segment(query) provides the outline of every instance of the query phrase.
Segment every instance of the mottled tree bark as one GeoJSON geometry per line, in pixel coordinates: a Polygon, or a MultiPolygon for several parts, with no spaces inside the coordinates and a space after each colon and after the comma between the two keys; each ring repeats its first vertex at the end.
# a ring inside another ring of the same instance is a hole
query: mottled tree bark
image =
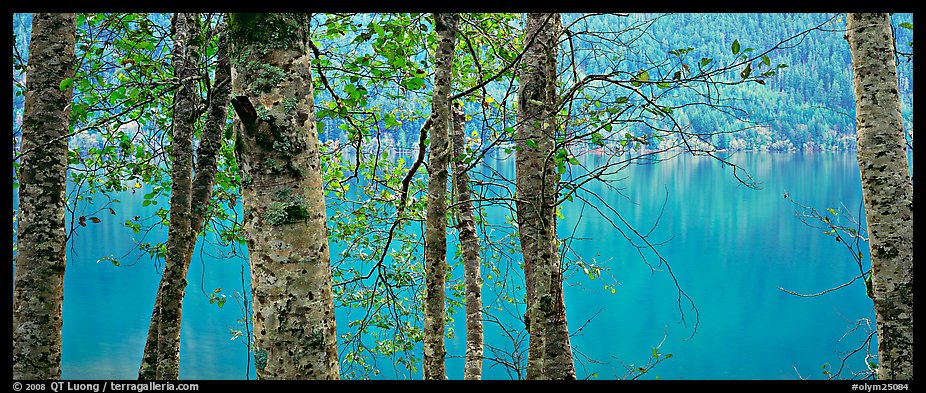
{"type": "Polygon", "coordinates": [[[170,206],[170,218],[164,272],[160,281],[139,374],[140,379],[177,379],[179,375],[180,326],[182,314],[182,301],[187,283],[186,279],[189,263],[184,257],[187,245],[195,241],[191,231],[191,200],[193,161],[193,149],[192,142],[196,119],[195,107],[198,103],[197,83],[188,78],[197,74],[201,48],[194,38],[199,32],[199,14],[177,13],[172,19],[173,46],[172,51],[172,64],[175,75],[183,85],[174,93],[173,106],[172,139],[170,152],[172,184],[170,206]]]}
{"type": "Polygon", "coordinates": [[[466,311],[466,345],[464,371],[464,380],[479,380],[482,376],[484,343],[483,332],[481,288],[482,280],[480,269],[480,246],[475,221],[472,191],[470,187],[470,179],[466,171],[467,164],[459,159],[465,152],[465,117],[462,106],[457,102],[453,109],[453,122],[450,136],[453,154],[453,188],[457,206],[457,227],[459,235],[459,245],[464,268],[464,279],[466,311]]]}
{"type": "MultiPolygon", "coordinates": [[[[212,197],[217,173],[219,152],[223,143],[223,136],[228,123],[227,118],[231,95],[231,68],[228,53],[228,39],[222,27],[217,28],[220,32],[216,55],[217,59],[214,77],[208,100],[207,112],[202,134],[196,156],[195,174],[192,184],[191,219],[191,227],[193,236],[197,236],[204,226],[209,204],[212,197]]],[[[186,260],[190,260],[196,242],[189,242],[186,260]]]]}
{"type": "Polygon", "coordinates": [[[432,101],[433,125],[430,136],[430,149],[428,161],[428,193],[425,232],[425,301],[423,343],[423,379],[446,379],[444,337],[446,253],[446,194],[450,148],[448,130],[452,123],[450,103],[451,70],[455,46],[455,38],[458,22],[458,14],[434,13],[435,28],[438,38],[435,60],[434,89],[432,101]]]}
{"type": "Polygon", "coordinates": [[[883,379],[913,379],[913,191],[905,146],[905,137],[902,122],[892,33],[889,14],[851,14],[847,15],[847,37],[852,56],[856,102],[857,134],[857,152],[869,235],[873,288],[878,339],[878,378],[883,379]]]}
{"type": "Polygon", "coordinates": [[[233,70],[233,106],[236,112],[236,155],[240,171],[244,209],[244,229],[249,254],[253,300],[254,354],[257,377],[263,379],[339,379],[339,372],[325,205],[314,109],[314,98],[309,50],[309,16],[301,14],[231,14],[228,20],[231,59],[233,70]]]}
{"type": "MultiPolygon", "coordinates": [[[[563,288],[563,271],[560,261],[554,218],[552,231],[553,237],[551,254],[553,258],[551,272],[550,286],[553,310],[548,316],[552,320],[546,325],[550,330],[546,332],[544,355],[544,374],[551,379],[576,379],[568,326],[566,318],[564,293],[563,288]]],[[[560,176],[556,175],[558,182],[560,176]]]]}
{"type": "Polygon", "coordinates": [[[153,380],[157,379],[157,360],[158,354],[157,349],[160,309],[161,287],[159,282],[159,285],[154,304],[153,309],[149,323],[149,327],[146,338],[146,343],[144,348],[138,376],[138,380],[153,380]]]}
{"type": "Polygon", "coordinates": [[[575,373],[568,337],[562,293],[562,280],[555,236],[555,201],[558,176],[553,158],[557,126],[555,117],[557,40],[562,26],[560,14],[527,14],[525,25],[526,38],[536,36],[531,46],[526,48],[519,75],[518,114],[516,168],[517,212],[527,291],[527,324],[530,338],[527,371],[527,379],[575,379],[575,373]]]}
{"type": "Polygon", "coordinates": [[[76,14],[36,13],[33,18],[27,71],[28,81],[25,97],[21,149],[30,153],[22,157],[20,173],[18,244],[13,295],[13,379],[60,379],[62,313],[66,234],[64,225],[69,117],[73,85],[61,83],[75,76],[75,50],[76,14]]]}
{"type": "MultiPolygon", "coordinates": [[[[194,177],[191,182],[189,223],[190,227],[189,241],[184,244],[183,254],[180,260],[183,264],[182,277],[186,276],[195,246],[197,235],[204,225],[209,201],[211,200],[217,169],[218,152],[222,144],[222,136],[224,132],[231,90],[231,71],[227,51],[227,39],[223,33],[219,39],[217,50],[218,59],[212,88],[210,92],[206,118],[199,146],[196,152],[196,168],[194,177]]],[[[159,341],[160,315],[163,293],[160,285],[153,310],[142,361],[139,372],[139,379],[158,379],[158,356],[157,345],[159,341]]],[[[177,355],[179,355],[179,335],[177,341],[177,355]]],[[[181,302],[176,304],[182,305],[183,294],[181,292],[181,302]]],[[[179,328],[175,331],[179,334],[179,328]]]]}

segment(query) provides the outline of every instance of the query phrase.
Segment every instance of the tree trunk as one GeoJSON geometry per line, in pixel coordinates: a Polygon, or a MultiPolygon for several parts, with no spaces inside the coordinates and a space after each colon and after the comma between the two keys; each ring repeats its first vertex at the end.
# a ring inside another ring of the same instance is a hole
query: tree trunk
{"type": "Polygon", "coordinates": [[[552,275],[550,284],[553,311],[549,316],[553,319],[547,326],[552,329],[546,333],[544,356],[545,374],[552,379],[576,379],[568,326],[566,318],[563,284],[563,271],[560,261],[556,237],[555,218],[552,233],[553,231],[553,240],[551,244],[552,249],[551,254],[553,258],[551,271],[552,275]]]}
{"type": "Polygon", "coordinates": [[[22,128],[22,151],[31,151],[22,157],[20,174],[18,243],[13,296],[13,379],[60,379],[62,314],[66,235],[64,224],[67,163],[70,104],[73,92],[72,81],[75,74],[75,51],[76,15],[72,13],[36,13],[33,18],[27,73],[28,85],[25,93],[24,116],[22,128]]]}
{"type": "Polygon", "coordinates": [[[146,343],[143,351],[142,360],[139,369],[138,380],[153,380],[157,379],[157,360],[158,354],[157,350],[158,332],[160,317],[160,309],[161,287],[159,281],[159,285],[149,324],[149,327],[146,338],[146,343]]]}
{"type": "MultiPolygon", "coordinates": [[[[207,112],[201,139],[197,149],[195,174],[192,184],[191,219],[191,228],[194,237],[198,235],[204,226],[209,203],[212,197],[216,178],[219,152],[222,146],[224,133],[227,125],[228,109],[231,97],[231,68],[228,55],[228,39],[223,26],[217,28],[220,32],[217,48],[217,60],[214,77],[208,103],[207,112]]],[[[190,260],[196,242],[189,242],[186,260],[190,260]]]]}
{"type": "Polygon", "coordinates": [[[575,379],[575,374],[568,337],[562,293],[562,280],[556,246],[555,229],[555,204],[558,176],[553,158],[556,133],[556,69],[557,41],[562,24],[560,14],[527,14],[525,25],[526,42],[536,35],[532,45],[526,49],[519,74],[519,94],[516,165],[517,212],[520,238],[524,260],[527,308],[526,320],[530,338],[527,371],[527,379],[575,379]]]}
{"type": "MultiPolygon", "coordinates": [[[[196,153],[196,171],[191,184],[190,227],[189,241],[184,244],[185,248],[181,261],[184,265],[183,270],[187,272],[195,247],[197,235],[204,226],[208,203],[211,199],[217,168],[218,151],[221,147],[226,121],[231,89],[231,73],[227,50],[227,39],[224,34],[220,33],[217,54],[218,60],[216,65],[214,81],[208,103],[207,116],[199,146],[196,153]]],[[[159,285],[142,362],[139,372],[139,379],[149,380],[158,378],[158,357],[157,344],[159,340],[160,312],[163,291],[159,285]]],[[[176,352],[179,356],[179,345],[176,352]]]]}
{"type": "Polygon", "coordinates": [[[464,269],[464,277],[466,312],[466,346],[464,370],[464,380],[478,380],[482,377],[484,341],[483,343],[482,302],[481,295],[482,279],[480,271],[480,246],[476,228],[469,176],[466,171],[467,164],[458,158],[466,153],[465,136],[465,118],[462,106],[458,103],[454,106],[451,139],[454,160],[453,165],[453,187],[458,206],[457,215],[459,238],[459,243],[464,269]]]}
{"type": "Polygon", "coordinates": [[[236,112],[236,155],[239,167],[244,208],[244,231],[249,252],[252,290],[255,361],[257,376],[262,379],[339,379],[339,372],[325,205],[315,120],[311,62],[308,50],[309,19],[306,14],[231,14],[228,20],[231,59],[233,70],[233,106],[236,112]]]}
{"type": "Polygon", "coordinates": [[[179,375],[180,329],[182,314],[182,302],[187,282],[186,277],[190,261],[185,256],[188,245],[196,241],[191,229],[191,212],[193,153],[192,141],[197,116],[195,110],[198,100],[197,83],[188,79],[197,74],[201,49],[194,38],[199,32],[199,14],[177,13],[172,19],[173,46],[172,51],[172,63],[174,74],[181,82],[181,87],[174,93],[172,135],[170,154],[172,162],[171,171],[172,184],[170,206],[170,219],[164,270],[157,293],[148,332],[145,350],[139,372],[139,379],[177,379],[179,375]]]}
{"type": "MultiPolygon", "coordinates": [[[[552,379],[576,379],[565,308],[565,303],[563,287],[563,269],[559,255],[556,226],[555,210],[551,220],[551,254],[550,268],[551,280],[549,286],[553,303],[552,320],[547,326],[552,329],[546,332],[544,355],[545,374],[552,379]]],[[[558,100],[556,91],[557,71],[556,63],[557,59],[557,44],[562,28],[561,14],[554,14],[550,22],[553,38],[548,56],[549,63],[546,69],[546,80],[549,85],[548,97],[546,103],[546,117],[553,128],[550,134],[555,136],[555,132],[558,128],[555,117],[558,110],[555,106],[558,100]]],[[[561,178],[555,168],[552,172],[555,180],[549,201],[545,199],[544,203],[553,203],[557,196],[556,186],[561,178]]],[[[549,161],[553,155],[552,150],[547,157],[549,161]]]]}
{"type": "Polygon", "coordinates": [[[446,196],[449,155],[450,151],[448,131],[452,121],[450,103],[451,70],[455,46],[455,38],[458,22],[458,15],[434,13],[434,21],[438,39],[435,61],[434,89],[432,101],[432,110],[434,121],[430,137],[430,149],[428,163],[428,191],[425,240],[425,301],[423,343],[423,379],[446,379],[444,338],[446,253],[446,196]]]}
{"type": "Polygon", "coordinates": [[[856,102],[857,132],[857,152],[869,235],[878,346],[878,378],[883,379],[913,379],[913,191],[905,146],[905,137],[902,122],[892,33],[889,14],[849,14],[847,16],[847,37],[852,56],[856,102]]]}

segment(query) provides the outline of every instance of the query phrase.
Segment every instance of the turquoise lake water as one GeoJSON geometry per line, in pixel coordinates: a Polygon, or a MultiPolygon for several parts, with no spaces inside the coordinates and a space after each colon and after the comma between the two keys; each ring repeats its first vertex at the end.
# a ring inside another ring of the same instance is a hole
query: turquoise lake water
{"type": "MultiPolygon", "coordinates": [[[[683,156],[654,165],[632,166],[610,180],[619,193],[598,182],[588,185],[635,227],[647,233],[665,204],[664,211],[649,239],[663,243],[658,249],[699,311],[700,322],[693,336],[694,313],[683,300],[686,324],[681,323],[676,289],[664,265],[653,270],[609,222],[618,218],[605,210],[605,218],[579,200],[565,205],[558,229],[560,237],[575,235],[573,260],[593,261],[608,269],[607,279],[591,280],[581,272],[568,276],[565,292],[568,319],[580,378],[615,379],[627,373],[624,366],[645,364],[654,347],[662,343],[660,353],[673,355],[641,378],[682,379],[778,379],[821,378],[824,363],[838,368],[841,354],[858,346],[867,334],[860,331],[847,334],[859,318],[874,318],[862,283],[821,297],[800,298],[783,293],[779,287],[809,294],[849,281],[859,270],[842,245],[796,218],[799,208],[782,197],[786,191],[795,201],[821,209],[843,206],[856,213],[862,199],[855,153],[797,153],[738,153],[732,158],[762,184],[759,190],[748,189],[735,181],[731,169],[709,159],[683,156]],[[603,285],[616,283],[614,294],[603,285]]],[[[152,260],[131,248],[140,238],[121,224],[128,218],[151,215],[158,206],[141,207],[143,192],[121,194],[116,216],[81,230],[69,247],[65,282],[62,377],[68,379],[135,379],[150,315],[160,275],[152,260]],[[121,267],[98,259],[107,255],[119,257],[121,267]]],[[[247,350],[241,339],[231,341],[228,327],[235,327],[242,313],[233,299],[222,308],[209,303],[207,294],[219,286],[228,294],[240,289],[243,258],[224,258],[216,247],[197,245],[189,276],[181,336],[181,379],[244,379],[247,373],[247,350]]],[[[464,340],[462,314],[455,321],[456,337],[447,340],[449,378],[462,379],[464,340]]],[[[514,176],[513,159],[485,161],[507,177],[514,176]]],[[[508,371],[487,361],[484,376],[493,379],[509,379],[508,371]]],[[[506,345],[498,329],[486,324],[486,343],[498,346],[506,345]]],[[[408,378],[408,372],[397,375],[390,364],[377,378],[408,378]]],[[[339,331],[347,325],[345,310],[337,310],[339,331]]],[[[856,371],[864,367],[863,358],[857,356],[848,366],[856,371]]],[[[152,233],[143,241],[157,242],[167,237],[165,233],[152,233]]],[[[484,295],[485,306],[494,307],[495,296],[484,295]]],[[[593,165],[598,158],[587,155],[580,160],[593,165]]],[[[504,214],[498,207],[486,211],[504,214]]]]}

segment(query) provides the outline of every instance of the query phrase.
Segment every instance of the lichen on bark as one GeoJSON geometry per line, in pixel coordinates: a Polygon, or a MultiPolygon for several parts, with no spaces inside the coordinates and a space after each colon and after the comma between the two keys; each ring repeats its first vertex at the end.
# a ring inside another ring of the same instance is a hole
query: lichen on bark
{"type": "Polygon", "coordinates": [[[172,136],[170,153],[171,159],[171,180],[170,217],[164,273],[160,282],[158,305],[157,360],[157,379],[175,379],[179,377],[180,328],[182,317],[182,303],[187,283],[186,277],[190,260],[185,258],[188,244],[196,240],[191,230],[193,150],[192,142],[197,115],[195,111],[199,99],[197,83],[189,79],[198,74],[199,62],[202,49],[195,38],[200,32],[199,14],[178,13],[173,20],[174,45],[172,51],[172,63],[175,75],[182,81],[180,88],[174,93],[172,136]]]}
{"type": "Polygon", "coordinates": [[[481,293],[482,289],[482,279],[480,271],[480,244],[476,229],[473,197],[466,162],[460,159],[466,153],[465,116],[462,105],[455,103],[453,110],[453,122],[451,130],[451,140],[453,155],[453,187],[455,199],[458,206],[456,213],[461,257],[464,267],[466,346],[465,355],[464,380],[477,380],[482,378],[484,345],[483,316],[481,293]]]}
{"type": "Polygon", "coordinates": [[[231,14],[228,19],[232,61],[234,69],[233,91],[235,112],[236,155],[241,177],[249,179],[241,188],[245,213],[243,226],[250,259],[256,372],[260,379],[339,379],[339,371],[325,208],[314,111],[314,97],[309,49],[309,16],[301,14],[231,14]],[[282,70],[282,77],[268,78],[264,70],[282,70]]]}
{"type": "Polygon", "coordinates": [[[76,15],[72,13],[36,13],[33,18],[27,71],[28,83],[25,93],[21,151],[30,152],[21,158],[17,239],[13,296],[13,343],[12,364],[14,380],[61,379],[61,365],[63,284],[65,269],[65,196],[70,105],[74,86],[63,81],[74,79],[76,15]]]}
{"type": "Polygon", "coordinates": [[[425,238],[425,300],[423,346],[423,379],[446,379],[444,335],[445,331],[445,291],[446,257],[446,206],[448,167],[450,152],[448,131],[452,121],[450,103],[451,71],[459,15],[435,13],[433,16],[438,39],[435,58],[434,89],[432,99],[433,126],[430,130],[430,149],[428,163],[428,187],[425,238]]]}
{"type": "MultiPolygon", "coordinates": [[[[217,170],[218,152],[222,145],[227,118],[231,87],[231,72],[227,50],[227,36],[222,32],[222,25],[216,27],[220,34],[216,52],[217,59],[212,87],[207,105],[207,113],[196,155],[196,169],[190,185],[189,224],[188,240],[179,240],[175,233],[174,242],[181,241],[182,246],[174,251],[182,251],[181,255],[173,254],[172,263],[169,268],[165,264],[165,272],[170,269],[170,274],[163,275],[161,280],[174,280],[178,276],[185,277],[196,243],[195,238],[202,228],[208,212],[207,206],[212,196],[217,170]]],[[[139,379],[147,380],[158,378],[158,368],[162,363],[157,359],[163,354],[157,350],[161,325],[161,310],[164,295],[163,286],[159,285],[149,326],[148,334],[141,364],[139,370],[139,379]]],[[[171,344],[165,347],[167,356],[179,355],[179,336],[171,344]]],[[[187,51],[188,62],[194,61],[198,68],[198,60],[189,58],[197,50],[187,51]]],[[[179,367],[176,372],[162,377],[173,379],[179,377],[179,367]]],[[[173,307],[182,307],[182,301],[173,303],[173,307]]],[[[179,335],[179,320],[177,319],[178,328],[172,330],[179,335]]],[[[172,205],[170,209],[181,208],[179,204],[172,205]]],[[[193,69],[174,71],[190,73],[193,69]]],[[[183,23],[190,21],[189,17],[183,17],[183,23]]],[[[184,159],[180,159],[183,166],[187,165],[184,159]]],[[[181,97],[181,102],[190,100],[181,97]]],[[[186,36],[188,40],[194,38],[190,35],[186,36]]],[[[183,128],[189,125],[181,124],[183,128]]]]}
{"type": "Polygon", "coordinates": [[[851,51],[856,101],[857,137],[857,151],[868,230],[872,270],[872,286],[878,338],[878,378],[883,379],[913,379],[913,190],[902,123],[893,38],[889,14],[849,14],[847,16],[846,37],[851,51]]]}
{"type": "Polygon", "coordinates": [[[561,16],[557,14],[527,14],[525,24],[525,42],[533,42],[525,51],[519,75],[519,83],[516,140],[517,145],[516,162],[516,203],[519,234],[524,260],[527,312],[525,317],[529,335],[527,379],[576,379],[565,316],[565,309],[562,292],[562,277],[556,242],[555,228],[556,222],[555,211],[556,189],[559,180],[554,161],[554,143],[557,135],[556,107],[556,64],[558,37],[562,28],[561,16]]]}

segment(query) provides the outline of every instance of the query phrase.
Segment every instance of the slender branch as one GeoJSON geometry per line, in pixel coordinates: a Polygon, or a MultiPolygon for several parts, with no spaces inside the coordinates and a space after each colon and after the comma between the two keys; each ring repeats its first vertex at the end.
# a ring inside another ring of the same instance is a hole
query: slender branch
{"type": "MultiPolygon", "coordinates": [[[[831,288],[825,290],[817,293],[809,294],[803,294],[799,293],[779,287],[778,289],[788,294],[800,297],[815,297],[823,295],[840,289],[846,287],[850,285],[859,279],[864,279],[865,275],[860,275],[855,277],[851,280],[838,286],[831,288]]],[[[867,274],[871,271],[870,271],[865,273],[867,274]]]]}
{"type": "MultiPolygon", "coordinates": [[[[450,97],[450,101],[455,101],[468,95],[475,91],[480,89],[489,83],[499,78],[518,63],[526,52],[529,47],[533,44],[538,34],[543,29],[539,29],[535,34],[531,35],[528,41],[516,57],[498,72],[490,78],[484,80],[478,84],[460,93],[454,95],[450,97]]],[[[551,13],[547,17],[543,24],[545,26],[555,14],[551,13]]]]}
{"type": "Polygon", "coordinates": [[[432,123],[435,115],[431,114],[422,125],[419,132],[418,153],[415,161],[402,181],[402,187],[400,199],[397,209],[397,216],[400,217],[404,211],[406,204],[410,183],[417,171],[423,162],[426,154],[426,143],[428,132],[432,123]]]}
{"type": "Polygon", "coordinates": [[[194,76],[179,80],[175,79],[163,82],[155,83],[155,85],[160,84],[172,84],[168,88],[159,95],[154,95],[145,100],[139,102],[115,114],[106,117],[83,127],[76,129],[70,133],[66,134],[44,144],[28,149],[22,151],[13,157],[13,162],[17,161],[25,155],[35,150],[44,148],[58,141],[72,137],[92,129],[98,128],[111,121],[155,100],[164,94],[178,88],[183,88],[183,83],[190,81],[202,79],[202,76],[194,76]]]}

